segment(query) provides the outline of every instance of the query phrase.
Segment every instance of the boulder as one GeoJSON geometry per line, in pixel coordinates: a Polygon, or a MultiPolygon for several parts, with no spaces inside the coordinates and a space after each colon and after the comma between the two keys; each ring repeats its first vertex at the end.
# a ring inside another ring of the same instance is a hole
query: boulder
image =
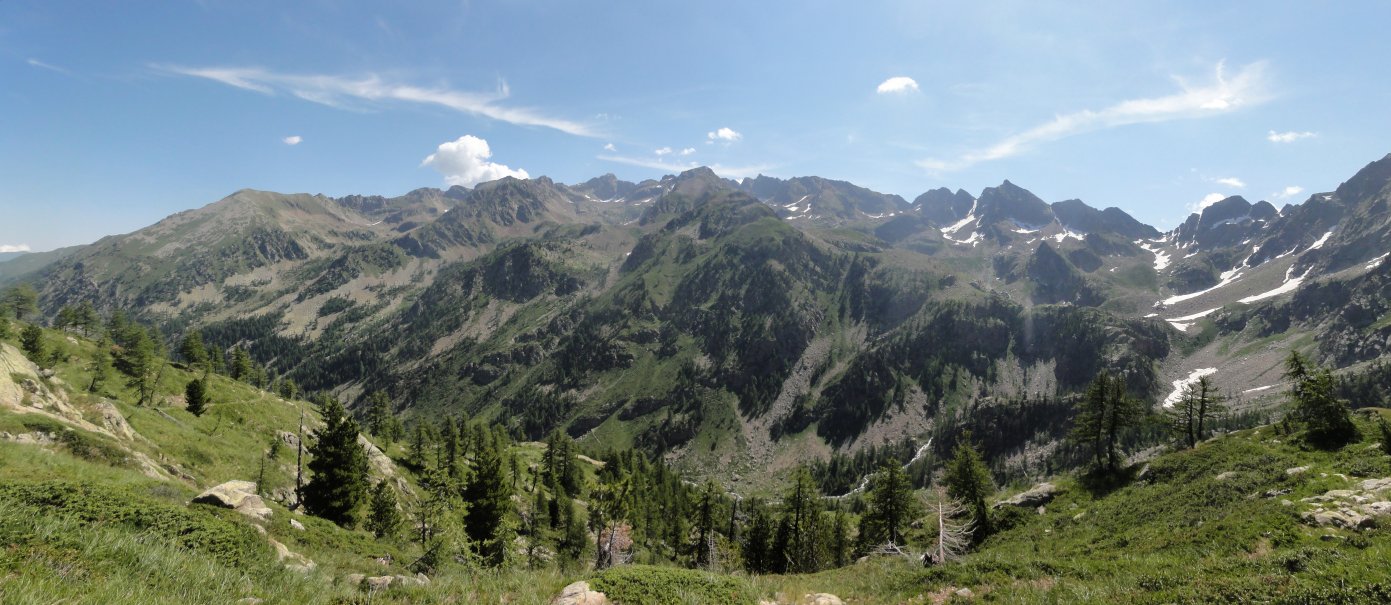
{"type": "Polygon", "coordinates": [[[964,588],[964,587],[957,590],[953,593],[958,597],[968,599],[972,598],[975,594],[968,588],[964,588]]]}
{"type": "Polygon", "coordinates": [[[1236,476],[1236,472],[1232,471],[1227,471],[1216,475],[1215,480],[1220,481],[1225,481],[1236,476]]]}
{"type": "Polygon", "coordinates": [[[1051,501],[1061,490],[1051,483],[1044,482],[1026,491],[1004,500],[998,502],[993,506],[997,509],[1006,506],[1016,506],[1030,508],[1037,508],[1051,501]]]}
{"type": "Polygon", "coordinates": [[[365,574],[357,573],[349,574],[344,577],[344,582],[349,585],[356,586],[361,585],[363,581],[366,577],[365,574]]]}
{"type": "Polygon", "coordinates": [[[1391,478],[1382,478],[1378,479],[1369,479],[1362,481],[1360,486],[1363,491],[1372,492],[1377,492],[1389,489],[1391,489],[1391,478]]]}
{"type": "Polygon", "coordinates": [[[208,504],[225,508],[233,509],[242,514],[255,519],[264,520],[270,517],[273,513],[256,493],[256,486],[254,482],[234,480],[210,488],[194,498],[191,502],[208,504]]]}
{"type": "Polygon", "coordinates": [[[300,444],[299,436],[295,433],[284,431],[278,431],[277,435],[281,442],[292,451],[296,451],[300,444]]]}
{"type": "Polygon", "coordinates": [[[1301,474],[1306,472],[1310,470],[1312,466],[1300,466],[1286,469],[1285,471],[1288,476],[1293,476],[1301,474]]]}
{"type": "Polygon", "coordinates": [[[118,409],[109,401],[101,400],[92,407],[100,414],[104,427],[114,435],[126,440],[134,440],[135,432],[118,409]]]}
{"type": "Polygon", "coordinates": [[[365,580],[367,589],[374,592],[389,588],[395,578],[394,576],[378,576],[376,577],[369,577],[365,580]]]}
{"type": "Polygon", "coordinates": [[[801,602],[805,605],[844,605],[843,601],[835,595],[827,593],[806,594],[801,602]]]}
{"type": "Polygon", "coordinates": [[[423,574],[418,574],[414,576],[406,576],[400,575],[394,576],[396,584],[402,586],[424,586],[429,585],[430,581],[428,577],[423,574]]]}
{"type": "Polygon", "coordinates": [[[587,582],[583,581],[578,581],[563,588],[560,594],[550,601],[551,605],[610,605],[609,601],[604,593],[591,590],[587,582]]]}
{"type": "Polygon", "coordinates": [[[267,540],[276,552],[277,561],[284,563],[288,569],[293,569],[300,570],[304,572],[315,569],[317,566],[315,562],[301,554],[295,553],[283,544],[273,539],[267,540]]]}
{"type": "Polygon", "coordinates": [[[289,523],[292,528],[299,531],[305,531],[306,527],[302,523],[295,519],[290,519],[289,523]]]}
{"type": "Polygon", "coordinates": [[[1380,517],[1391,516],[1391,502],[1387,501],[1373,502],[1362,507],[1362,511],[1371,517],[1376,518],[1380,517]]]}

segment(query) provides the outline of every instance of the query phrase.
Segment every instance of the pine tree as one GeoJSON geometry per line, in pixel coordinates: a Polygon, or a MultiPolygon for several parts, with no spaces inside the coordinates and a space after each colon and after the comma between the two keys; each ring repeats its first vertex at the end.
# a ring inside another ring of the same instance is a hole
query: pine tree
{"type": "Polygon", "coordinates": [[[205,410],[207,402],[206,385],[202,379],[195,379],[187,383],[185,390],[186,406],[187,411],[196,416],[201,416],[205,410]]]}
{"type": "Polygon", "coordinates": [[[504,460],[499,448],[490,443],[478,452],[473,471],[464,493],[465,499],[469,504],[465,527],[477,555],[484,566],[499,567],[505,563],[507,551],[510,546],[510,531],[508,515],[511,509],[510,492],[504,466],[504,460]]]}
{"type": "Polygon", "coordinates": [[[379,538],[391,537],[396,535],[402,523],[402,517],[398,507],[394,490],[385,479],[377,483],[373,490],[370,505],[370,511],[365,528],[379,538]]]}
{"type": "Polygon", "coordinates": [[[34,324],[29,324],[22,331],[20,336],[21,348],[29,359],[35,363],[40,365],[44,365],[46,348],[45,347],[43,331],[40,327],[34,324]]]}
{"type": "Polygon", "coordinates": [[[4,312],[12,316],[16,320],[23,320],[26,316],[38,312],[38,294],[30,284],[21,284],[10,288],[0,295],[0,312],[4,312]]]}
{"type": "Polygon", "coordinates": [[[1305,424],[1305,438],[1312,444],[1323,449],[1336,449],[1359,438],[1357,427],[1352,421],[1348,404],[1335,396],[1335,381],[1330,371],[1325,368],[1310,369],[1304,359],[1296,352],[1292,352],[1286,362],[1286,376],[1292,383],[1290,394],[1293,400],[1295,418],[1305,424]]]}
{"type": "Polygon", "coordinates": [[[836,567],[842,567],[849,564],[850,560],[851,545],[848,516],[844,510],[837,509],[834,515],[832,527],[831,552],[831,563],[836,567]]]}
{"type": "Polygon", "coordinates": [[[248,352],[243,348],[239,346],[233,348],[230,371],[232,379],[250,382],[254,380],[254,369],[252,361],[248,352]]]}
{"type": "Polygon", "coordinates": [[[751,501],[748,506],[751,514],[747,529],[744,533],[745,539],[743,545],[743,557],[746,570],[751,573],[769,573],[775,570],[772,555],[772,551],[774,536],[774,526],[772,518],[768,513],[767,507],[759,501],[751,501]]]}
{"type": "Polygon", "coordinates": [[[423,423],[417,422],[414,429],[409,455],[410,464],[418,470],[423,470],[429,466],[427,456],[429,445],[425,427],[423,423]]]}
{"type": "Polygon", "coordinates": [[[1381,437],[1380,446],[1381,450],[1387,455],[1391,455],[1391,423],[1388,423],[1384,416],[1377,414],[1379,432],[1381,437]]]}
{"type": "Polygon", "coordinates": [[[887,460],[870,482],[869,507],[863,519],[865,530],[861,536],[862,544],[866,548],[883,544],[904,545],[903,531],[915,514],[915,502],[912,495],[912,489],[902,468],[894,460],[887,460]]]}
{"type": "Polygon", "coordinates": [[[0,339],[6,339],[10,337],[11,333],[11,325],[8,316],[4,315],[0,315],[0,339]]]}
{"type": "Polygon", "coordinates": [[[313,457],[308,466],[312,474],[310,481],[303,488],[304,504],[309,512],[345,527],[353,527],[358,523],[361,506],[367,498],[369,466],[365,450],[358,442],[359,429],[356,421],[351,418],[336,399],[329,398],[322,411],[325,427],[314,435],[318,440],[308,449],[313,457]]]}
{"type": "Polygon", "coordinates": [[[993,532],[986,499],[996,490],[993,480],[989,471],[971,440],[971,435],[969,431],[963,434],[955,449],[952,460],[947,464],[944,480],[948,496],[963,503],[971,513],[972,523],[975,529],[973,536],[978,543],[993,532]]]}

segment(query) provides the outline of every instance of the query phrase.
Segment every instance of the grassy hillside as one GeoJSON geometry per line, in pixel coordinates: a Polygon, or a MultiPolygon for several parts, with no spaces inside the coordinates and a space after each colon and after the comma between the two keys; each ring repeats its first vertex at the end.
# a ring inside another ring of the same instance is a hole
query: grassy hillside
{"type": "MultiPolygon", "coordinates": [[[[228,603],[251,597],[270,603],[545,603],[571,581],[585,579],[620,603],[793,603],[810,593],[834,593],[849,603],[925,603],[967,598],[1004,603],[1134,602],[1378,603],[1391,597],[1391,518],[1372,515],[1357,527],[1320,526],[1310,518],[1323,498],[1328,509],[1376,507],[1391,496],[1391,481],[1369,487],[1363,482],[1391,476],[1391,460],[1380,446],[1374,407],[1358,416],[1362,439],[1334,452],[1309,449],[1277,425],[1240,431],[1130,467],[1121,477],[1104,482],[1085,475],[1054,478],[1060,494],[1040,510],[1004,506],[993,514],[1000,531],[960,560],[930,569],[897,557],[881,557],[814,574],[756,576],[742,572],[702,573],[671,565],[683,558],[655,543],[636,558],[656,565],[621,566],[598,574],[591,569],[592,545],[576,563],[527,569],[520,539],[508,566],[486,570],[466,561],[445,562],[422,581],[410,566],[422,553],[407,531],[382,539],[288,509],[269,495],[294,482],[293,450],[284,446],[270,459],[271,442],[297,430],[302,415],[311,426],[318,422],[314,405],[272,395],[224,377],[212,377],[213,403],[201,417],[189,414],[173,394],[196,375],[171,364],[162,375],[155,405],[129,406],[137,396],[113,373],[105,388],[87,394],[95,342],[46,330],[52,376],[23,360],[13,338],[0,343],[0,555],[0,593],[8,603],[228,603]],[[273,514],[261,522],[226,509],[188,502],[204,488],[232,479],[258,480],[273,514]],[[393,586],[373,590],[352,574],[393,578],[393,586]]],[[[372,472],[397,482],[408,515],[421,488],[403,443],[386,448],[391,461],[372,472]]],[[[534,473],[544,455],[541,444],[521,443],[508,453],[534,473]]],[[[594,464],[581,465],[585,493],[602,498],[594,464]]],[[[920,523],[910,534],[909,545],[920,548],[931,539],[920,523]]],[[[524,511],[527,477],[524,470],[516,506],[524,511]]],[[[737,569],[737,555],[730,551],[720,568],[737,569]]],[[[846,503],[852,522],[860,504],[846,503]]]]}

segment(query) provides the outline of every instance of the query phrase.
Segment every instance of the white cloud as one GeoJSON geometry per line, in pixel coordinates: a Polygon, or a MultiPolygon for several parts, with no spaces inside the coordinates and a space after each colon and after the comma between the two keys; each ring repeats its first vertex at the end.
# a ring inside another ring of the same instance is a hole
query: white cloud
{"type": "Polygon", "coordinates": [[[282,142],[287,145],[292,146],[297,145],[303,141],[302,136],[297,135],[293,135],[282,138],[282,142]]]}
{"type": "Polygon", "coordinates": [[[1219,178],[1214,180],[1214,182],[1235,188],[1245,188],[1246,186],[1245,182],[1239,178],[1235,177],[1228,177],[1224,178],[1219,178]]]}
{"type": "Polygon", "coordinates": [[[1300,194],[1304,191],[1304,187],[1291,185],[1286,187],[1279,191],[1272,193],[1271,197],[1275,199],[1285,199],[1292,198],[1300,194]]]}
{"type": "Polygon", "coordinates": [[[614,152],[616,151],[616,146],[612,143],[606,143],[603,148],[605,151],[614,152]]]}
{"type": "Polygon", "coordinates": [[[1268,141],[1275,143],[1290,143],[1301,139],[1317,137],[1317,133],[1306,131],[1302,132],[1296,131],[1277,132],[1271,129],[1266,137],[1268,141]]]}
{"type": "Polygon", "coordinates": [[[288,94],[304,100],[342,109],[356,109],[358,105],[391,102],[398,102],[434,105],[517,125],[544,127],[579,136],[597,136],[596,132],[586,124],[545,115],[533,109],[506,106],[499,104],[511,94],[505,83],[500,83],[496,91],[489,93],[458,91],[442,87],[430,88],[388,81],[374,74],[359,77],[283,74],[254,67],[188,67],[172,65],[151,65],[154,69],[173,74],[203,78],[267,95],[288,94]]]}
{"type": "MultiPolygon", "coordinates": [[[[639,158],[608,155],[599,155],[598,159],[611,162],[665,171],[671,173],[678,173],[702,166],[695,162],[677,162],[658,159],[639,158]]],[[[740,166],[730,166],[718,164],[711,164],[707,166],[717,174],[727,178],[740,179],[767,173],[773,166],[766,164],[759,164],[740,166]]]]}
{"type": "Polygon", "coordinates": [[[673,152],[672,148],[668,146],[669,147],[664,147],[654,150],[654,154],[658,156],[662,156],[670,154],[673,152]]]}
{"type": "Polygon", "coordinates": [[[4,245],[0,245],[0,253],[30,252],[31,250],[30,246],[26,244],[10,245],[6,244],[4,245]]]}
{"type": "Polygon", "coordinates": [[[1126,100],[1098,110],[1083,110],[1058,116],[1047,122],[1008,137],[989,147],[965,153],[954,159],[946,160],[933,158],[917,161],[919,166],[932,172],[945,172],[959,170],[984,162],[1008,158],[1042,144],[1093,131],[1127,125],[1209,117],[1223,114],[1263,102],[1268,98],[1266,91],[1265,64],[1261,62],[1246,65],[1229,77],[1223,63],[1219,62],[1215,68],[1214,81],[1204,86],[1191,86],[1181,79],[1176,78],[1181,91],[1167,96],[1126,100]]]}
{"type": "Polygon", "coordinates": [[[71,75],[71,72],[65,68],[50,64],[34,58],[29,58],[25,62],[31,66],[52,71],[66,75],[71,75]]]}
{"type": "Polygon", "coordinates": [[[707,133],[707,142],[723,141],[727,143],[731,143],[742,139],[742,134],[728,127],[722,127],[718,129],[707,133]]]}
{"type": "Polygon", "coordinates": [[[683,156],[688,156],[693,154],[696,152],[696,148],[688,147],[680,150],[679,154],[683,156]]]}
{"type": "Polygon", "coordinates": [[[1208,207],[1229,197],[1227,194],[1215,192],[1206,195],[1199,201],[1189,205],[1189,210],[1193,212],[1200,212],[1208,207]]]}
{"type": "Polygon", "coordinates": [[[909,77],[903,76],[897,76],[889,78],[878,85],[875,91],[879,94],[905,93],[909,92],[918,91],[919,87],[916,81],[909,77]]]}
{"type": "Polygon", "coordinates": [[[525,179],[530,175],[523,169],[513,169],[504,165],[488,161],[492,153],[486,140],[470,135],[465,135],[456,140],[440,144],[435,152],[422,160],[422,166],[430,166],[442,174],[447,184],[468,186],[509,176],[525,179]]]}

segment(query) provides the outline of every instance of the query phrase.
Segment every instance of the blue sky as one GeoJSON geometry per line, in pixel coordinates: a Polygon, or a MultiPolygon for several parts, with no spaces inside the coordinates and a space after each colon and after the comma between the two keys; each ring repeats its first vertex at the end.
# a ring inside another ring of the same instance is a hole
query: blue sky
{"type": "Polygon", "coordinates": [[[1379,2],[1159,2],[854,2],[469,1],[395,3],[202,1],[0,1],[0,249],[51,249],[135,229],[247,187],[288,192],[386,194],[521,173],[575,183],[608,172],[636,181],[703,163],[730,177],[821,175],[912,198],[939,185],[976,192],[1008,178],[1050,201],[1079,198],[1097,206],[1118,205],[1145,221],[1168,229],[1209,196],[1234,193],[1283,205],[1334,187],[1362,166],[1391,152],[1391,37],[1384,35],[1391,4],[1379,2]]]}

